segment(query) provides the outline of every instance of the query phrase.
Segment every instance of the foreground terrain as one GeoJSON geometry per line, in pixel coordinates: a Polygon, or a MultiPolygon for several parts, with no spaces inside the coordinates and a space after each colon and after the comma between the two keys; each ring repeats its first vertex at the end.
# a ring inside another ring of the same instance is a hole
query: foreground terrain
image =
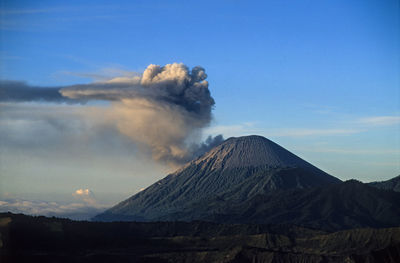
{"type": "Polygon", "coordinates": [[[1,252],[0,256],[1,262],[400,262],[400,227],[376,229],[369,228],[355,229],[334,232],[328,232],[291,225],[222,224],[206,222],[150,222],[146,223],[132,222],[97,222],[75,221],[64,219],[28,216],[19,214],[0,213],[1,252]]]}

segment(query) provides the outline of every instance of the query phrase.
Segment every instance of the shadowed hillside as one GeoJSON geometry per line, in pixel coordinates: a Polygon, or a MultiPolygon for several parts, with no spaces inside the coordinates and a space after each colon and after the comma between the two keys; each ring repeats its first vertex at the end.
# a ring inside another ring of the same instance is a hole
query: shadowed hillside
{"type": "Polygon", "coordinates": [[[400,226],[400,193],[378,189],[354,180],[350,180],[343,183],[307,189],[293,189],[265,194],[261,194],[245,200],[232,198],[235,192],[208,199],[194,204],[182,212],[166,216],[163,220],[190,220],[194,218],[223,223],[260,223],[277,224],[281,223],[301,225],[309,227],[334,231],[345,229],[364,227],[371,227],[375,228],[400,226]]]}

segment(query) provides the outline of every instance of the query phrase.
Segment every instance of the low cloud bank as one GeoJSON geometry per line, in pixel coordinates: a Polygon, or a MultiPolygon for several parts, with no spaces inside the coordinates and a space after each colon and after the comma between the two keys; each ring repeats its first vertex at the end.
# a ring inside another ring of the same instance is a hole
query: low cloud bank
{"type": "Polygon", "coordinates": [[[9,199],[5,200],[0,200],[0,212],[4,212],[21,213],[29,215],[35,215],[52,216],[59,217],[68,218],[76,220],[88,220],[94,216],[106,210],[110,206],[102,205],[98,204],[90,205],[86,203],[76,203],[62,204],[54,202],[37,201],[18,199],[9,199]]]}
{"type": "Polygon", "coordinates": [[[88,189],[77,189],[72,195],[76,198],[75,202],[63,204],[56,202],[51,202],[36,200],[12,199],[12,198],[0,200],[0,212],[6,212],[21,213],[29,215],[34,215],[53,216],[73,219],[76,220],[90,220],[94,216],[104,211],[111,206],[107,205],[96,203],[93,192],[88,189]]]}

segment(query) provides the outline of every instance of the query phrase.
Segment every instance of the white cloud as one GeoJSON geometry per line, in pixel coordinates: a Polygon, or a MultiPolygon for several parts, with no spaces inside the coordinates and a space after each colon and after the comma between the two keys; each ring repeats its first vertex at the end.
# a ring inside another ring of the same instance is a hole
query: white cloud
{"type": "Polygon", "coordinates": [[[74,194],[78,196],[88,196],[92,195],[92,192],[88,189],[79,189],[75,191],[74,194]]]}
{"type": "Polygon", "coordinates": [[[222,125],[212,126],[205,131],[210,134],[222,134],[226,137],[231,137],[255,134],[263,135],[269,137],[295,137],[318,136],[352,135],[366,131],[374,126],[387,126],[400,124],[400,116],[375,116],[373,117],[369,117],[353,120],[351,126],[347,128],[275,128],[261,128],[256,126],[256,123],[252,122],[248,122],[230,125],[222,125]]]}
{"type": "Polygon", "coordinates": [[[95,201],[94,195],[92,191],[88,189],[77,189],[72,195],[79,200],[81,200],[88,204],[95,205],[96,203],[96,199],[95,201]]]}
{"type": "Polygon", "coordinates": [[[362,118],[358,121],[359,123],[374,126],[388,126],[393,125],[400,124],[400,116],[373,116],[375,117],[370,117],[362,118]]]}
{"type": "Polygon", "coordinates": [[[211,134],[222,134],[226,137],[242,136],[245,135],[258,134],[263,135],[267,137],[294,137],[317,136],[324,136],[343,135],[347,135],[354,134],[364,131],[360,129],[323,129],[301,128],[293,128],[269,129],[265,129],[257,128],[254,123],[241,123],[243,124],[231,125],[223,125],[210,127],[206,131],[211,134]]]}
{"type": "Polygon", "coordinates": [[[232,125],[222,125],[212,126],[206,129],[205,130],[204,134],[209,134],[214,135],[223,134],[225,138],[242,136],[247,135],[259,134],[263,132],[262,131],[261,129],[255,127],[256,123],[252,122],[246,122],[244,123],[232,125]]]}
{"type": "Polygon", "coordinates": [[[355,129],[299,129],[295,128],[293,129],[282,129],[278,130],[266,131],[266,134],[270,136],[279,137],[293,137],[314,136],[325,136],[342,135],[346,135],[355,134],[360,132],[363,130],[355,129]]]}
{"type": "Polygon", "coordinates": [[[349,149],[333,148],[320,147],[316,148],[298,148],[295,150],[307,152],[326,153],[332,153],[347,154],[368,155],[398,155],[400,154],[400,150],[392,149],[371,149],[373,150],[365,149],[349,149]]]}

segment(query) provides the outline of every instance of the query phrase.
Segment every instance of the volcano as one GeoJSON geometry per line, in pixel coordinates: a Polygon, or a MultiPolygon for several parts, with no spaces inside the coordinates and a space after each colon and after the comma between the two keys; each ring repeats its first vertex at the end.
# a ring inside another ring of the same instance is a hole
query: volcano
{"type": "MultiPolygon", "coordinates": [[[[218,200],[219,197],[223,196],[224,203],[239,203],[253,198],[258,195],[269,194],[280,190],[297,189],[306,189],[321,186],[340,183],[342,181],[326,173],[275,143],[261,136],[253,135],[228,139],[208,152],[152,185],[94,218],[97,221],[140,221],[177,220],[176,216],[182,211],[189,211],[200,203],[209,200],[218,200]]],[[[191,219],[198,219],[193,211],[191,219]]]]}

